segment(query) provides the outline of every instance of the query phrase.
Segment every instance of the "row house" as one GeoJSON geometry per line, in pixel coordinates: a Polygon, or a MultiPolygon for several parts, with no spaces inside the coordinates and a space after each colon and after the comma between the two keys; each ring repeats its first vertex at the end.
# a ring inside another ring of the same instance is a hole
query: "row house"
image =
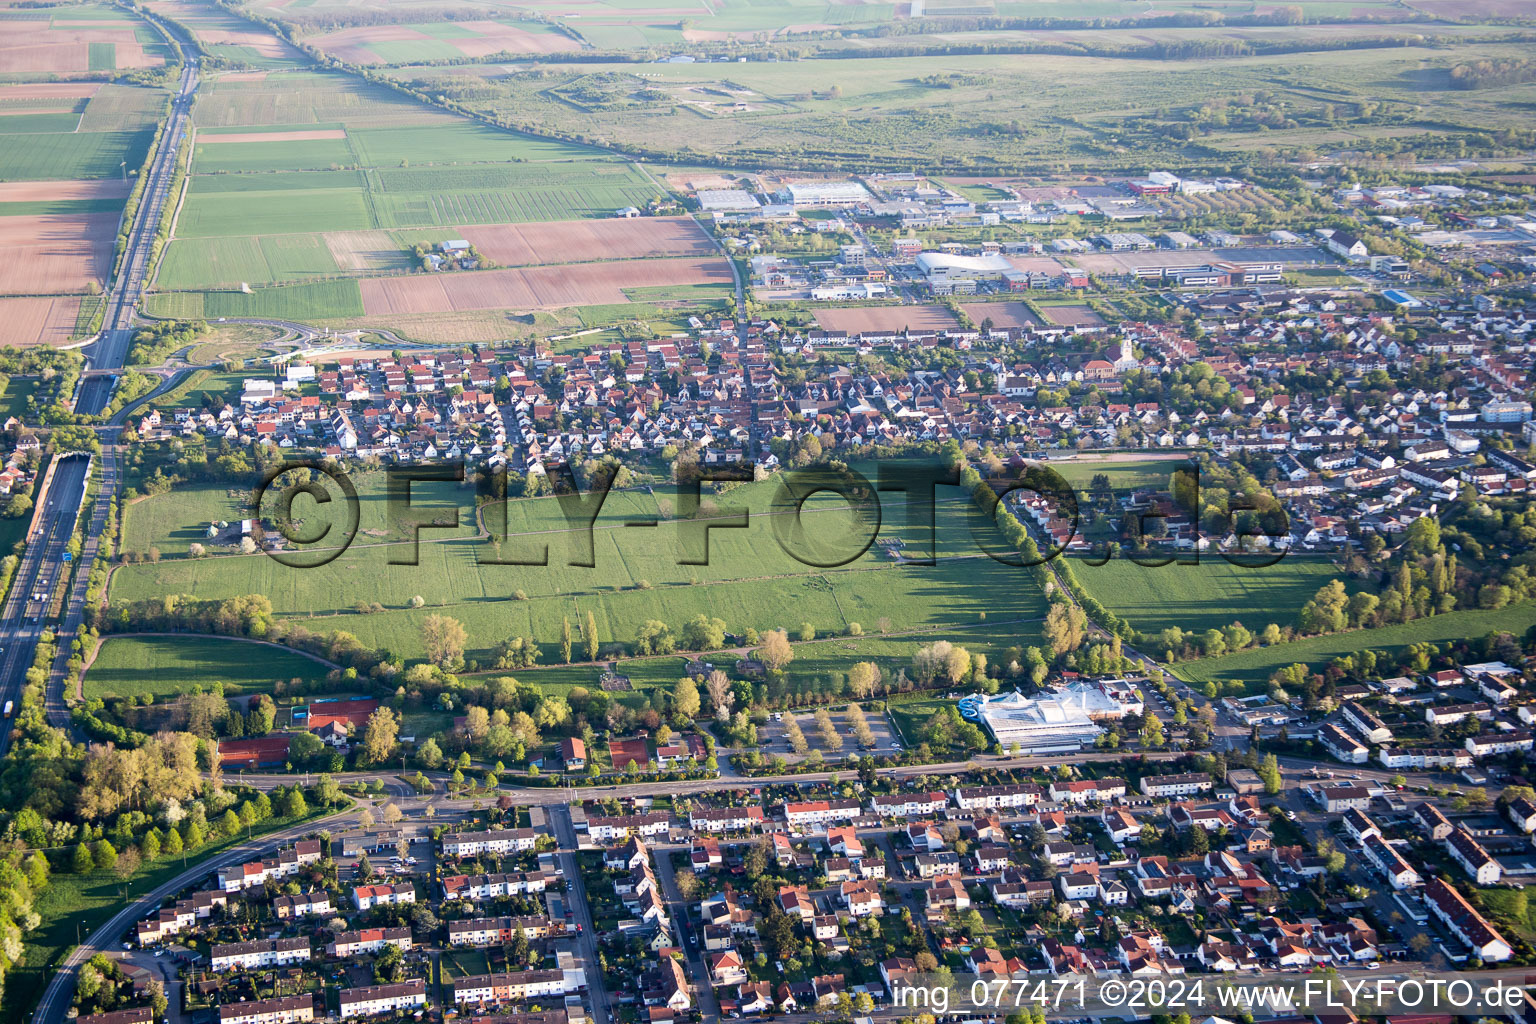
{"type": "Polygon", "coordinates": [[[1048,790],[1051,799],[1056,802],[1083,805],[1094,802],[1108,802],[1125,798],[1127,791],[1127,785],[1125,780],[1117,778],[1078,780],[1069,781],[1053,780],[1050,784],[1048,790]]]}
{"type": "Polygon", "coordinates": [[[295,920],[305,917],[332,914],[334,910],[329,892],[317,890],[311,892],[275,897],[272,902],[274,914],[279,920],[295,920]]]}
{"type": "Polygon", "coordinates": [[[487,853],[501,855],[534,851],[538,833],[530,828],[447,834],[442,837],[443,855],[451,857],[467,857],[487,853]]]}
{"type": "Polygon", "coordinates": [[[1473,765],[1472,754],[1462,748],[1403,748],[1381,747],[1377,753],[1377,760],[1386,768],[1396,770],[1405,769],[1432,770],[1458,770],[1473,765]]]}
{"type": "Polygon", "coordinates": [[[365,911],[377,906],[407,904],[416,902],[415,886],[409,882],[399,882],[353,887],[353,899],[358,911],[365,911]]]}
{"type": "Polygon", "coordinates": [[[1502,875],[1502,865],[1464,828],[1457,827],[1445,839],[1446,850],[1479,885],[1492,885],[1498,883],[1502,875]]]}
{"type": "Polygon", "coordinates": [[[333,941],[326,948],[327,955],[333,958],[349,958],[360,955],[373,955],[382,952],[386,946],[393,945],[403,952],[409,951],[413,945],[411,929],[403,927],[373,928],[337,933],[333,941]]]}
{"type": "Polygon", "coordinates": [[[507,896],[539,894],[547,890],[548,877],[543,872],[515,872],[495,874],[446,876],[442,881],[444,899],[465,899],[476,901],[507,896]]]}
{"type": "Polygon", "coordinates": [[[565,935],[570,929],[564,922],[558,923],[548,918],[536,916],[518,917],[477,918],[450,922],[448,926],[448,937],[450,946],[482,946],[504,944],[511,941],[516,934],[520,933],[529,941],[565,935]]]}
{"type": "Polygon", "coordinates": [[[565,995],[569,991],[566,972],[559,970],[530,970],[526,971],[468,976],[453,979],[451,986],[451,1000],[458,1005],[479,1005],[523,1003],[535,1000],[565,995]]]}
{"type": "Polygon", "coordinates": [[[308,937],[292,937],[237,943],[212,945],[209,953],[211,970],[216,971],[262,969],[296,963],[307,962],[312,958],[308,937]]]}
{"type": "Polygon", "coordinates": [[[1396,848],[1383,839],[1379,833],[1372,832],[1361,842],[1365,857],[1382,873],[1394,890],[1402,890],[1421,884],[1422,880],[1421,876],[1402,856],[1396,848]]]}
{"type": "Polygon", "coordinates": [[[339,994],[339,1012],[343,1019],[394,1014],[422,1009],[426,1004],[426,981],[418,978],[399,983],[344,989],[339,994]]]}
{"type": "Polygon", "coordinates": [[[1437,878],[1432,878],[1425,889],[1425,899],[1430,911],[1445,927],[1470,948],[1471,952],[1485,963],[1496,963],[1508,960],[1513,954],[1512,947],[1497,930],[1458,890],[1437,878]]]}
{"type": "Polygon", "coordinates": [[[965,787],[957,788],[954,794],[955,802],[960,809],[968,811],[977,810],[1008,809],[1030,806],[1041,802],[1043,794],[1040,786],[1027,784],[965,787]]]}
{"type": "Polygon", "coordinates": [[[696,831],[715,832],[742,832],[755,830],[761,827],[765,820],[762,808],[757,806],[709,808],[695,806],[689,810],[689,826],[696,831]]]}
{"type": "Polygon", "coordinates": [[[220,868],[217,873],[218,887],[225,892],[234,892],[263,885],[269,880],[279,880],[294,876],[306,865],[317,863],[322,859],[321,845],[317,839],[298,843],[293,847],[281,850],[273,858],[220,868]]]}
{"type": "Polygon", "coordinates": [[[948,798],[945,793],[936,791],[923,793],[899,793],[878,795],[872,798],[871,805],[872,814],[884,818],[933,817],[944,811],[948,805],[948,798]]]}
{"type": "Polygon", "coordinates": [[[1536,743],[1530,730],[1512,730],[1505,732],[1492,732],[1466,737],[1465,749],[1475,758],[1494,756],[1514,752],[1526,752],[1531,750],[1536,743]]]}
{"type": "Polygon", "coordinates": [[[1363,764],[1368,760],[1369,748],[1336,724],[1329,721],[1319,729],[1318,737],[1319,741],[1327,752],[1339,761],[1352,764],[1363,764]]]}
{"type": "Polygon", "coordinates": [[[1140,789],[1143,795],[1156,798],[1194,795],[1211,791],[1213,783],[1210,774],[1201,772],[1161,775],[1144,776],[1140,782],[1140,789]]]}
{"type": "Polygon", "coordinates": [[[1358,732],[1367,743],[1378,745],[1390,742],[1393,738],[1393,733],[1376,714],[1357,701],[1345,702],[1343,709],[1343,716],[1358,732]]]}
{"type": "Polygon", "coordinates": [[[140,944],[151,944],[193,928],[197,920],[207,920],[216,908],[227,907],[229,894],[222,890],[210,890],[195,893],[186,899],[178,901],[173,907],[158,911],[155,917],[140,922],[137,928],[137,936],[140,944]]]}
{"type": "Polygon", "coordinates": [[[305,1024],[316,1019],[314,997],[308,994],[259,1000],[244,1001],[220,1006],[218,1012],[219,1024],[305,1024]]]}
{"type": "Polygon", "coordinates": [[[791,828],[803,829],[807,827],[824,826],[830,823],[856,820],[863,815],[862,804],[856,799],[849,798],[824,801],[791,802],[784,805],[785,820],[791,828]]]}
{"type": "Polygon", "coordinates": [[[614,816],[597,816],[587,819],[588,836],[595,842],[606,844],[635,835],[651,838],[668,835],[672,822],[671,814],[665,812],[652,812],[648,813],[614,816]]]}

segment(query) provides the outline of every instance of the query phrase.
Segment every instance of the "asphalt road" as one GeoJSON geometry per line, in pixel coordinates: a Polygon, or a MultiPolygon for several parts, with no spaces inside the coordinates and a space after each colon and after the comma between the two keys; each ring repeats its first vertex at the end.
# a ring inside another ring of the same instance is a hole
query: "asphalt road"
{"type": "MultiPolygon", "coordinates": [[[[133,319],[152,261],[155,233],[174,178],[178,154],[185,139],[193,98],[198,82],[198,63],[194,58],[183,70],[156,156],[147,174],[146,184],[130,233],[122,264],[112,286],[101,335],[85,352],[92,369],[109,369],[123,367],[133,332],[133,319]]],[[[75,404],[78,412],[95,415],[106,409],[115,380],[107,376],[90,376],[82,385],[75,404]]]]}
{"type": "MultiPolygon", "coordinates": [[[[39,638],[44,628],[49,595],[56,585],[60,575],[69,568],[62,559],[74,529],[85,489],[89,459],[84,456],[65,456],[60,460],[46,490],[37,497],[45,509],[35,532],[30,536],[5,605],[0,613],[0,708],[7,700],[19,708],[27,670],[31,666],[39,638]],[[41,600],[33,600],[33,593],[48,590],[41,600]]],[[[9,750],[12,732],[8,726],[0,737],[0,758],[9,750]]]]}

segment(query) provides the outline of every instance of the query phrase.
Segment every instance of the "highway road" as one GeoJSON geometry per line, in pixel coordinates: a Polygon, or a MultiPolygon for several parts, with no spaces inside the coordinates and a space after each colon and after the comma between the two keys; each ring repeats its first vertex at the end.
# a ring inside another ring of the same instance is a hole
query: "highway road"
{"type": "MultiPolygon", "coordinates": [[[[30,535],[9,594],[0,615],[0,707],[9,700],[19,709],[26,674],[45,625],[49,598],[67,564],[62,560],[75,527],[86,484],[89,457],[77,455],[61,457],[45,492],[38,496],[44,507],[38,526],[30,535]],[[43,593],[42,599],[34,600],[33,593],[43,593]]],[[[8,726],[0,738],[0,758],[10,749],[11,732],[8,726]]]]}
{"type": "MultiPolygon", "coordinates": [[[[155,233],[175,175],[177,158],[186,135],[194,95],[198,82],[198,62],[194,58],[184,67],[155,158],[150,167],[119,272],[113,282],[100,338],[84,351],[92,369],[122,368],[133,333],[133,317],[151,266],[155,233]]],[[[91,376],[81,385],[75,411],[92,415],[101,413],[110,399],[114,378],[107,376],[91,376]]],[[[183,37],[176,41],[190,45],[183,37]]]]}

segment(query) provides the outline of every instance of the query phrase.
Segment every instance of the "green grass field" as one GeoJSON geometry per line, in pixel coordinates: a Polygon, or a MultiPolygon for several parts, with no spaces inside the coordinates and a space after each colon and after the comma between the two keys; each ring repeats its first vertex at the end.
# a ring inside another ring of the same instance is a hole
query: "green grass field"
{"type": "Polygon", "coordinates": [[[333,276],[341,271],[319,234],[289,234],[254,237],[191,238],[177,239],[168,247],[157,282],[164,289],[194,289],[238,286],[242,282],[254,285],[299,281],[307,278],[333,276]]]}
{"type": "Polygon", "coordinates": [[[0,180],[49,180],[110,177],[120,173],[120,161],[126,161],[131,168],[142,163],[153,135],[152,128],[134,131],[106,131],[6,136],[6,143],[0,146],[0,180]]]}
{"type": "Polygon", "coordinates": [[[1196,565],[1141,566],[1119,557],[1095,568],[1074,557],[1070,564],[1079,581],[1107,608],[1126,619],[1139,631],[1150,634],[1174,626],[1196,633],[1240,621],[1255,633],[1271,622],[1284,626],[1293,625],[1302,606],[1325,584],[1343,575],[1326,559],[1291,556],[1270,567],[1250,568],[1231,564],[1218,556],[1207,555],[1196,565]]]}
{"type": "Polygon", "coordinates": [[[259,226],[265,235],[361,229],[373,227],[365,196],[361,191],[332,189],[309,191],[283,190],[279,180],[272,180],[272,191],[230,193],[215,195],[193,194],[178,219],[177,232],[179,238],[249,236],[253,227],[259,226]]]}
{"type": "Polygon", "coordinates": [[[1536,604],[1526,603],[1495,611],[1472,610],[1456,612],[1367,631],[1356,631],[1308,638],[1267,648],[1255,648],[1217,658],[1196,660],[1176,666],[1176,674],[1190,683],[1214,679],[1236,679],[1255,685],[1262,685],[1276,669],[1295,663],[1302,663],[1319,670],[1334,658],[1365,649],[1395,653],[1415,643],[1452,641],[1480,637],[1491,631],[1511,631],[1519,635],[1536,623],[1536,604]]]}
{"type": "MultiPolygon", "coordinates": [[[[677,627],[698,612],[722,618],[733,631],[813,624],[822,633],[845,631],[855,621],[866,629],[919,629],[1034,620],[1043,615],[1043,596],[1025,574],[978,555],[969,530],[975,512],[962,500],[946,506],[940,520],[937,566],[898,565],[875,547],[845,567],[820,570],[781,551],[767,510],[773,485],[739,489],[721,504],[746,504],[758,513],[747,530],[710,530],[709,565],[679,565],[679,525],[668,521],[648,531],[627,528],[625,522],[670,511],[642,491],[611,493],[593,531],[595,569],[571,566],[573,532],[553,498],[509,503],[503,558],[535,558],[548,549],[549,566],[491,565],[496,550],[473,536],[466,492],[443,491],[435,497],[460,504],[462,525],[457,532],[424,531],[417,566],[389,564],[406,549],[377,543],[403,535],[388,515],[381,483],[369,477],[359,487],[362,502],[361,537],[351,549],[324,568],[298,572],[263,556],[221,556],[194,561],[180,557],[210,519],[234,514],[224,487],[160,496],[129,507],[125,546],[142,552],[155,543],[167,557],[157,565],[124,565],[113,575],[112,600],[128,601],[171,592],[214,598],[255,591],[268,594],[280,615],[303,619],[312,630],[347,629],[367,643],[415,656],[421,619],[442,609],[465,622],[478,658],[508,634],[535,636],[552,652],[564,616],[578,621],[592,610],[602,639],[628,641],[646,618],[660,617],[677,627]],[[379,602],[387,611],[363,615],[352,610],[360,602],[379,602]],[[424,597],[423,609],[405,607],[412,595],[424,597]]],[[[830,502],[806,514],[817,536],[838,535],[849,527],[846,513],[830,502]]],[[[886,513],[880,536],[903,539],[914,553],[920,538],[905,524],[904,509],[894,504],[886,513]]],[[[1039,628],[1030,623],[1019,628],[1033,639],[1039,628]]]]}
{"type": "Polygon", "coordinates": [[[271,288],[258,288],[248,295],[237,291],[197,292],[159,292],[146,297],[146,306],[152,315],[186,319],[229,317],[266,317],[297,320],[356,317],[363,316],[361,296],[355,280],[339,280],[271,288]]]}
{"type": "Polygon", "coordinates": [[[133,636],[106,638],[84,680],[85,697],[132,696],[148,693],[160,699],[187,692],[194,684],[209,687],[216,682],[224,684],[224,692],[229,696],[270,692],[273,682],[298,678],[309,680],[324,678],[327,667],[297,653],[225,638],[190,636],[161,637],[133,636]]]}

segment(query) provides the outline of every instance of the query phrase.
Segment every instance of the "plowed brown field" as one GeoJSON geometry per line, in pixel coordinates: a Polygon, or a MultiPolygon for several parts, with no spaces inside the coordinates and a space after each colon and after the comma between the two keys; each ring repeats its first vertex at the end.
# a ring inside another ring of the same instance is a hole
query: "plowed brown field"
{"type": "Polygon", "coordinates": [[[628,301],[622,289],[702,284],[729,284],[733,279],[728,265],[721,259],[660,259],[472,272],[454,272],[368,279],[360,282],[365,314],[447,312],[476,309],[550,309],[581,305],[618,304],[628,301]]]}

